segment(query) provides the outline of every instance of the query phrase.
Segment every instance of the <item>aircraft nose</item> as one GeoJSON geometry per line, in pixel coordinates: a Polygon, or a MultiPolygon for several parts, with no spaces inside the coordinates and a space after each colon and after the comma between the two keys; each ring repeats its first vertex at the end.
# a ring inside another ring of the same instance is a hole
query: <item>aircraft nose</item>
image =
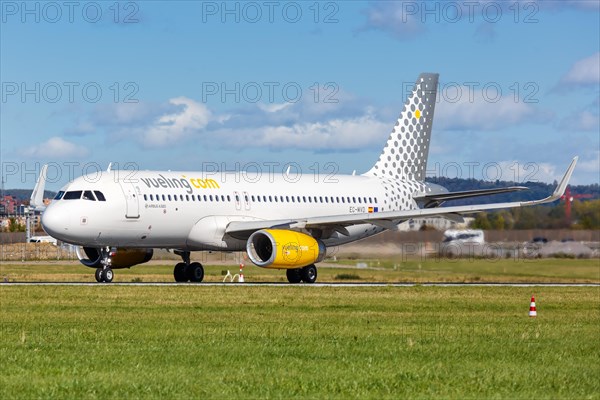
{"type": "Polygon", "coordinates": [[[60,239],[65,230],[68,229],[67,224],[67,219],[60,211],[55,208],[50,206],[43,213],[41,218],[41,222],[42,226],[47,233],[51,236],[55,238],[60,239]]]}

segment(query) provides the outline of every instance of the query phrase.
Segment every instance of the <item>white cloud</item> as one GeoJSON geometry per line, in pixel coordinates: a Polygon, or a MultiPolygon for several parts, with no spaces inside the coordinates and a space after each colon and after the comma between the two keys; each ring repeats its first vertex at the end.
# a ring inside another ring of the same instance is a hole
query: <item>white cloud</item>
{"type": "Polygon", "coordinates": [[[94,126],[91,122],[87,121],[82,121],[84,122],[80,122],[75,126],[64,131],[66,135],[75,136],[84,136],[88,135],[93,134],[97,131],[96,130],[94,126]]]}
{"type": "Polygon", "coordinates": [[[600,174],[600,151],[596,151],[594,156],[593,152],[591,157],[587,159],[579,159],[576,169],[582,172],[591,173],[595,174],[597,180],[600,174]]]}
{"type": "Polygon", "coordinates": [[[434,128],[444,130],[474,130],[493,131],[523,123],[538,123],[552,118],[550,114],[541,111],[530,104],[524,102],[520,99],[516,100],[511,96],[502,96],[497,99],[491,93],[487,99],[482,96],[469,96],[469,87],[462,87],[459,93],[463,94],[455,101],[445,99],[443,95],[441,101],[436,106],[434,128]]]}
{"type": "Polygon", "coordinates": [[[183,107],[180,111],[161,116],[142,133],[141,138],[143,144],[148,147],[162,147],[173,142],[177,142],[186,137],[198,132],[206,127],[211,118],[212,114],[205,105],[185,97],[180,97],[169,100],[170,104],[183,107]]]}
{"type": "Polygon", "coordinates": [[[413,8],[419,7],[419,3],[415,2],[377,2],[369,4],[370,6],[365,12],[367,20],[361,31],[373,29],[381,30],[390,34],[398,39],[410,39],[419,35],[425,32],[425,25],[420,21],[413,8]]]}
{"type": "Polygon", "coordinates": [[[44,159],[53,158],[57,159],[76,158],[82,158],[88,156],[91,152],[85,147],[68,141],[60,137],[55,136],[50,138],[45,142],[34,145],[21,149],[19,152],[22,156],[32,158],[40,158],[44,159]]]}
{"type": "Polygon", "coordinates": [[[600,52],[593,54],[593,55],[575,62],[570,69],[561,79],[559,85],[562,88],[596,85],[600,83],[600,52]]]}
{"type": "Polygon", "coordinates": [[[593,131],[597,132],[600,131],[600,120],[599,115],[589,111],[585,110],[580,112],[573,114],[565,118],[561,121],[559,125],[559,129],[563,131],[593,131]]]}
{"type": "Polygon", "coordinates": [[[214,133],[230,146],[237,147],[265,147],[279,149],[299,149],[320,151],[324,150],[337,151],[359,150],[375,145],[382,146],[393,125],[380,122],[372,114],[366,114],[355,118],[345,119],[333,119],[320,122],[298,122],[289,126],[283,125],[266,125],[262,127],[249,129],[225,129],[219,130],[214,133]]]}

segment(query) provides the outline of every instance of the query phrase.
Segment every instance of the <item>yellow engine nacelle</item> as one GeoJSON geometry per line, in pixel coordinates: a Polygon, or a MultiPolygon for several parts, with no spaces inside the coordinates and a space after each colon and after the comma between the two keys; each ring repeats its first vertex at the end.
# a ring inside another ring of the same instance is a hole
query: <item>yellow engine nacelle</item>
{"type": "Polygon", "coordinates": [[[259,267],[279,269],[292,269],[299,268],[319,262],[326,256],[326,248],[323,242],[303,233],[289,230],[267,229],[254,232],[249,238],[247,242],[247,253],[252,262],[259,267]]]}
{"type": "MultiPolygon", "coordinates": [[[[111,268],[115,269],[126,268],[149,261],[153,255],[153,249],[140,249],[118,248],[111,258],[111,268]]],[[[78,258],[83,265],[94,268],[102,267],[102,253],[100,249],[91,247],[76,248],[78,258]]]]}

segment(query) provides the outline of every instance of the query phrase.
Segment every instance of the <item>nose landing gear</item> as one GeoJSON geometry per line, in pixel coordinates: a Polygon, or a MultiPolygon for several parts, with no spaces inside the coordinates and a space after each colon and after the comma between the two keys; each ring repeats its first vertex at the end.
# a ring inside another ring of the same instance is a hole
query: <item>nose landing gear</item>
{"type": "Polygon", "coordinates": [[[111,268],[112,257],[116,252],[116,248],[106,248],[101,250],[102,252],[102,256],[101,261],[102,267],[97,268],[95,272],[95,278],[97,282],[101,282],[108,283],[112,282],[114,277],[114,273],[111,268]]]}

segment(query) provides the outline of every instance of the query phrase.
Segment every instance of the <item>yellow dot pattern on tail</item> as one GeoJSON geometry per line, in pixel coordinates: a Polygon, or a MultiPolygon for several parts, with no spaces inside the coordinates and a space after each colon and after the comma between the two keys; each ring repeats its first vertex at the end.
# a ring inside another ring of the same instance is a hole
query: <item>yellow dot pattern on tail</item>
{"type": "Polygon", "coordinates": [[[397,181],[401,180],[408,181],[424,181],[426,173],[426,167],[429,149],[433,117],[436,99],[439,74],[424,73],[419,76],[389,137],[387,143],[380,156],[378,161],[370,171],[365,174],[390,179],[397,181]]]}

